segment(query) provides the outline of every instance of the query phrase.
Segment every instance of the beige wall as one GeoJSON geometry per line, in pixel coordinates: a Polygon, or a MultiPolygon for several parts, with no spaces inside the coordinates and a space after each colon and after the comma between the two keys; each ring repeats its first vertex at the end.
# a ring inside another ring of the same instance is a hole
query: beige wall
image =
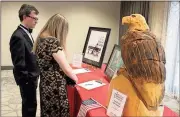
{"type": "Polygon", "coordinates": [[[18,11],[20,7],[23,3],[31,4],[35,6],[39,11],[40,12],[39,17],[39,22],[33,32],[33,36],[35,39],[38,33],[50,16],[51,16],[56,13],[60,13],[62,14],[68,19],[70,27],[67,42],[68,55],[69,55],[68,61],[70,62],[72,61],[73,53],[75,53],[82,52],[87,34],[89,26],[111,28],[111,32],[104,59],[104,62],[107,62],[109,58],[111,52],[115,43],[117,43],[118,38],[119,34],[119,26],[120,6],[120,2],[2,2],[1,5],[2,5],[1,10],[2,8],[1,17],[1,66],[7,66],[12,65],[11,58],[9,50],[9,41],[10,37],[13,32],[17,27],[19,24],[18,11]]]}

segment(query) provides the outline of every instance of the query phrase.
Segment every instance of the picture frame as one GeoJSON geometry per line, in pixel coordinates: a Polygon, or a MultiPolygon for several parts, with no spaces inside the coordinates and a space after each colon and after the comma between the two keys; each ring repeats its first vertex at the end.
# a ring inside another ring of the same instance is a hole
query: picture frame
{"type": "Polygon", "coordinates": [[[124,64],[121,56],[121,50],[119,45],[115,44],[112,51],[107,64],[104,72],[107,76],[109,79],[113,79],[112,78],[117,71],[117,69],[118,71],[120,67],[124,64]]]}
{"type": "Polygon", "coordinates": [[[88,33],[86,39],[83,50],[83,63],[85,63],[96,67],[101,68],[104,57],[104,56],[106,49],[110,34],[111,30],[110,28],[91,27],[89,27],[88,33]]]}

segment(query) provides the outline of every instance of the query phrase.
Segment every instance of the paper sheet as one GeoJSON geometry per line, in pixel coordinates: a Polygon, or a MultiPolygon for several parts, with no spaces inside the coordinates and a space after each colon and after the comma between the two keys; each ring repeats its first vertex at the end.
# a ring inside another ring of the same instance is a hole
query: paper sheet
{"type": "Polygon", "coordinates": [[[83,69],[75,69],[74,68],[73,73],[77,74],[84,73],[91,72],[91,71],[85,68],[81,68],[83,69]]]}
{"type": "Polygon", "coordinates": [[[127,96],[118,91],[114,89],[113,89],[109,104],[107,111],[107,115],[110,117],[121,117],[122,115],[122,114],[126,100],[127,96]]]}
{"type": "Polygon", "coordinates": [[[90,81],[78,84],[80,86],[88,90],[89,90],[102,86],[106,84],[101,82],[100,82],[96,80],[91,80],[93,81],[90,81]]]}
{"type": "Polygon", "coordinates": [[[81,68],[83,55],[82,54],[82,53],[77,54],[79,53],[73,55],[73,57],[72,66],[75,67],[81,68]]]}

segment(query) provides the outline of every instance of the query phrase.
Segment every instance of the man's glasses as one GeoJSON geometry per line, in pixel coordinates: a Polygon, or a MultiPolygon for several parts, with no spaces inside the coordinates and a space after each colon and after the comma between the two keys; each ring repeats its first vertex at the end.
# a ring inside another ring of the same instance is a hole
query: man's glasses
{"type": "Polygon", "coordinates": [[[30,16],[26,16],[29,17],[37,21],[38,21],[38,18],[30,16]]]}

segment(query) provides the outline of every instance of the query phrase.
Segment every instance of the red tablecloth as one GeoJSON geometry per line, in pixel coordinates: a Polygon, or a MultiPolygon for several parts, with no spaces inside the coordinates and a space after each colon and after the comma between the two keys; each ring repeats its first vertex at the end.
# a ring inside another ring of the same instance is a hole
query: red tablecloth
{"type": "Polygon", "coordinates": [[[170,109],[166,106],[164,106],[164,108],[163,117],[179,117],[179,115],[170,109]]]}
{"type": "MultiPolygon", "coordinates": [[[[104,106],[106,105],[108,89],[109,84],[109,80],[104,74],[105,65],[103,64],[101,69],[93,69],[88,67],[92,72],[80,74],[77,75],[79,80],[78,83],[87,82],[85,81],[94,80],[103,80],[101,81],[105,83],[108,84],[91,90],[87,90],[77,85],[74,87],[69,86],[67,87],[68,91],[68,96],[70,105],[70,109],[71,117],[76,117],[79,111],[80,106],[82,101],[88,99],[88,98],[92,98],[99,102],[100,103],[104,106]]],[[[103,108],[99,108],[91,110],[87,112],[86,117],[95,117],[99,116],[104,117],[108,117],[106,114],[106,109],[102,107],[103,108]]],[[[165,105],[163,116],[165,117],[169,116],[173,117],[178,116],[178,115],[167,107],[165,105]]],[[[87,65],[83,64],[83,67],[87,67],[87,65]]]]}
{"type": "Polygon", "coordinates": [[[91,97],[98,101],[100,103],[104,105],[105,105],[105,103],[106,99],[105,99],[107,94],[107,90],[109,83],[107,78],[104,74],[105,64],[103,64],[101,69],[97,68],[93,68],[85,64],[83,64],[83,67],[90,69],[92,72],[82,74],[78,74],[78,83],[87,82],[85,81],[94,80],[99,80],[97,79],[103,80],[101,81],[108,84],[106,85],[98,88],[92,89],[94,90],[89,90],[89,91],[85,89],[78,86],[74,87],[70,86],[67,87],[68,92],[68,96],[70,107],[70,113],[71,117],[76,117],[80,107],[82,100],[85,100],[91,97]],[[96,94],[94,92],[101,92],[96,94]],[[105,98],[102,98],[102,96],[105,97],[105,98]]]}

